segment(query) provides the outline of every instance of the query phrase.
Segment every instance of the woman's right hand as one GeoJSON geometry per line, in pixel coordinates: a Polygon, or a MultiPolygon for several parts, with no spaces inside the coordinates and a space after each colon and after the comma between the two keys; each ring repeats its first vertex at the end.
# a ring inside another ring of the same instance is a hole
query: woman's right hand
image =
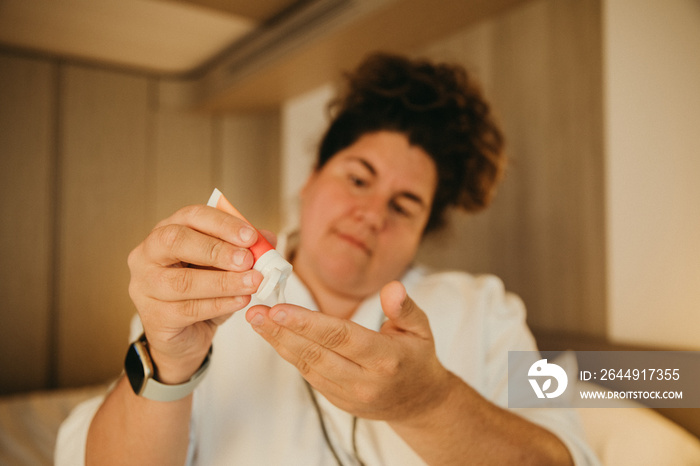
{"type": "Polygon", "coordinates": [[[258,233],[244,221],[211,207],[199,205],[183,208],[158,224],[143,242],[130,253],[128,262],[131,273],[129,292],[140,316],[148,342],[150,354],[157,369],[157,379],[163,383],[174,384],[186,382],[199,367],[210,347],[216,328],[237,311],[245,307],[262,280],[262,274],[252,269],[254,259],[248,248],[256,242],[258,233]]]}

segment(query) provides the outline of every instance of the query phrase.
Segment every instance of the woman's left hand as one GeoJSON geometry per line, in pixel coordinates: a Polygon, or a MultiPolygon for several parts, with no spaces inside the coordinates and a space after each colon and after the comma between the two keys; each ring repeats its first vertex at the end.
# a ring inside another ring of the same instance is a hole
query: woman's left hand
{"type": "Polygon", "coordinates": [[[273,307],[255,306],[247,311],[246,318],[260,335],[267,340],[284,359],[296,366],[303,377],[337,407],[362,418],[400,422],[424,415],[445,400],[455,378],[437,359],[433,337],[426,314],[408,297],[405,288],[398,282],[392,282],[383,287],[380,295],[382,308],[387,319],[378,333],[350,321],[330,316],[290,304],[280,304],[273,307]]]}

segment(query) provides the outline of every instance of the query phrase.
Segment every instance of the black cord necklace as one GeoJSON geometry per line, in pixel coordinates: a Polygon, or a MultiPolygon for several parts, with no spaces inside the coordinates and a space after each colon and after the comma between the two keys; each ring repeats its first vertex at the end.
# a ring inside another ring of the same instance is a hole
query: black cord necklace
{"type": "MultiPolygon", "coordinates": [[[[323,416],[323,414],[313,389],[306,379],[303,380],[306,387],[316,412],[324,439],[325,442],[339,466],[345,466],[339,456],[332,444],[328,432],[323,416]]],[[[358,420],[357,416],[353,416],[352,421],[352,445],[354,457],[359,466],[366,466],[359,457],[357,448],[356,435],[357,424],[358,420]]]]}
{"type": "MultiPolygon", "coordinates": [[[[338,466],[345,466],[341,460],[338,454],[333,446],[328,433],[321,409],[312,387],[307,380],[302,377],[302,379],[306,387],[316,412],[324,439],[325,442],[336,461],[338,466]]],[[[365,466],[365,464],[360,458],[358,453],[356,433],[357,429],[358,417],[353,415],[352,422],[352,441],[353,455],[355,460],[359,466],[365,466]]],[[[379,331],[386,320],[386,316],[381,311],[378,325],[376,331],[379,331]]]]}

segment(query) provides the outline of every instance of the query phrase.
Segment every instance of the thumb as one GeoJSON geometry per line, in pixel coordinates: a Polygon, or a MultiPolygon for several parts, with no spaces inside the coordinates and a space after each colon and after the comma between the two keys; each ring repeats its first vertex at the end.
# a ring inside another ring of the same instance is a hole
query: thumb
{"type": "Polygon", "coordinates": [[[399,281],[392,281],[383,287],[380,293],[380,301],[384,313],[389,320],[384,324],[383,328],[389,327],[399,331],[414,333],[423,336],[431,336],[431,332],[426,314],[415,303],[407,294],[404,286],[399,281]]]}

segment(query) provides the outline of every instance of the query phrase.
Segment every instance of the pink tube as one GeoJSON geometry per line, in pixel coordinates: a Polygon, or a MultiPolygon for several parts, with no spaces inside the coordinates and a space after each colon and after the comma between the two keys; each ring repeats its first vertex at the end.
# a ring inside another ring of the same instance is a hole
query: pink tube
{"type": "MultiPolygon", "coordinates": [[[[256,293],[259,300],[264,301],[276,291],[276,302],[284,302],[284,288],[288,277],[292,271],[292,265],[283,258],[282,255],[258,232],[258,240],[249,248],[255,260],[253,268],[259,271],[263,275],[263,279],[256,293]]],[[[213,207],[230,214],[244,221],[254,228],[250,222],[228,201],[218,189],[214,189],[207,205],[213,207]]]]}
{"type": "MultiPolygon", "coordinates": [[[[207,205],[213,206],[220,210],[230,214],[244,221],[254,228],[252,224],[232,205],[218,189],[215,189],[207,205]]],[[[256,262],[264,253],[274,249],[274,248],[264,237],[257,229],[256,229],[258,233],[258,241],[249,248],[253,255],[256,262]]]]}

